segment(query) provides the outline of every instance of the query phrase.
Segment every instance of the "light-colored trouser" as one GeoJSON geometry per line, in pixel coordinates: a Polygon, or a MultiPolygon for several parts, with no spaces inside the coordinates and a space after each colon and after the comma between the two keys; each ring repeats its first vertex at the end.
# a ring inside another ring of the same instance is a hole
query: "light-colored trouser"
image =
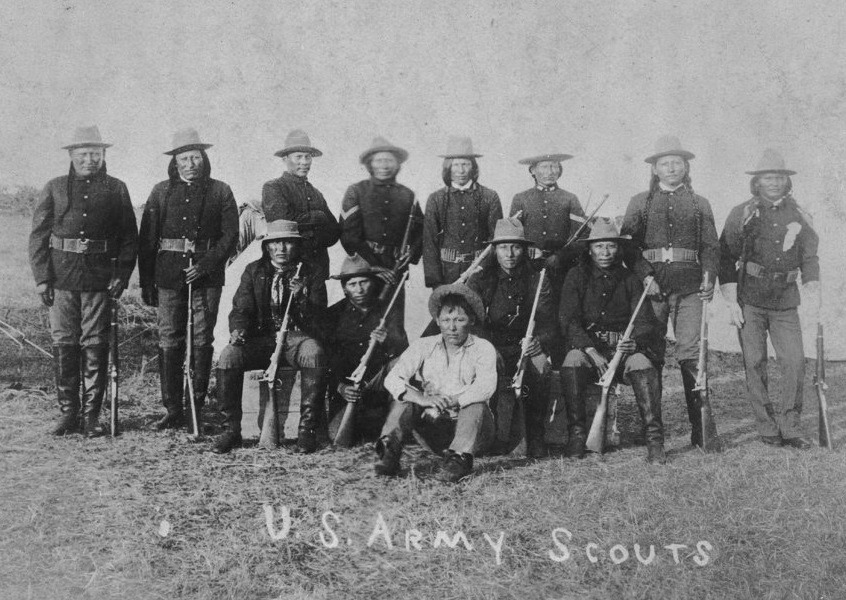
{"type": "Polygon", "coordinates": [[[422,422],[423,408],[413,403],[393,400],[386,420],[379,438],[391,437],[402,443],[407,433],[416,431],[433,450],[438,451],[444,446],[438,441],[442,438],[451,437],[448,450],[460,454],[479,455],[490,447],[495,437],[494,416],[486,403],[482,402],[474,403],[459,409],[457,418],[439,420],[436,426],[425,426],[422,422]],[[435,433],[435,436],[430,436],[426,433],[435,433]],[[439,431],[432,431],[433,427],[439,431]]]}
{"type": "MultiPolygon", "coordinates": [[[[623,372],[624,378],[632,371],[646,370],[655,368],[653,364],[644,354],[638,352],[623,358],[623,372]]],[[[573,368],[582,367],[594,370],[595,368],[593,363],[584,351],[577,349],[572,349],[567,354],[562,365],[563,368],[573,368]]]]}
{"type": "Polygon", "coordinates": [[[763,436],[774,436],[780,433],[785,439],[803,436],[800,419],[803,402],[803,386],[805,363],[801,327],[797,309],[772,310],[746,305],[743,309],[744,325],[739,331],[739,338],[744,360],[747,392],[759,434],[763,436]],[[768,332],[774,348],[782,375],[780,403],[774,408],[768,396],[767,353],[767,338],[768,332]],[[768,414],[768,407],[774,414],[768,414]]]}
{"type": "MultiPolygon", "coordinates": [[[[668,327],[668,320],[672,321],[676,341],[675,354],[677,361],[692,360],[698,360],[702,311],[702,302],[697,293],[683,294],[671,293],[667,297],[658,300],[650,299],[656,317],[660,327],[660,338],[663,342],[666,336],[668,327]]],[[[664,346],[662,342],[661,361],[664,362],[664,346]]]]}
{"type": "Polygon", "coordinates": [[[54,302],[49,310],[52,344],[59,346],[78,346],[85,347],[104,346],[109,344],[110,312],[108,291],[79,291],[54,289],[54,302]]]}

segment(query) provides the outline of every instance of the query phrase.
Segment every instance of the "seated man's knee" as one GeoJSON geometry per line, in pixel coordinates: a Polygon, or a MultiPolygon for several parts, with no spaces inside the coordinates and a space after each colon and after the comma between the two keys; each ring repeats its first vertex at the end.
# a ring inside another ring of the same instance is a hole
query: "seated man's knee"
{"type": "Polygon", "coordinates": [[[299,346],[297,354],[297,358],[298,366],[305,368],[319,368],[327,366],[327,361],[325,353],[322,347],[317,340],[310,338],[304,340],[299,346]]]}
{"type": "Polygon", "coordinates": [[[625,368],[625,372],[638,371],[654,369],[655,365],[642,353],[638,352],[629,356],[626,361],[625,368]]]}
{"type": "Polygon", "coordinates": [[[587,367],[592,369],[593,365],[586,353],[582,350],[576,349],[568,351],[562,364],[562,367],[569,368],[587,367]]]}

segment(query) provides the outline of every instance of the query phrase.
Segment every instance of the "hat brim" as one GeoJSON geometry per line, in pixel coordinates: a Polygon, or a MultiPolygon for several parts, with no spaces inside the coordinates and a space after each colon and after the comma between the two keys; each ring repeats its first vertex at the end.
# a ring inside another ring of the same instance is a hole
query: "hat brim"
{"type": "Polygon", "coordinates": [[[754,176],[761,175],[767,173],[772,173],[784,175],[789,176],[795,175],[798,173],[792,170],[784,169],[763,169],[765,170],[748,171],[744,173],[754,176]]]}
{"type": "Polygon", "coordinates": [[[401,148],[393,146],[380,146],[378,147],[374,147],[367,150],[360,155],[360,163],[367,164],[368,159],[374,154],[381,152],[388,152],[394,154],[401,165],[403,163],[408,159],[409,153],[405,150],[401,148]]]}
{"type": "Polygon", "coordinates": [[[518,162],[518,164],[529,165],[533,165],[537,163],[546,161],[557,162],[559,163],[573,158],[573,155],[560,153],[558,154],[550,154],[521,159],[518,162]]]}
{"type": "Polygon", "coordinates": [[[319,157],[323,155],[321,151],[313,147],[307,146],[292,146],[292,147],[281,149],[273,154],[278,157],[283,158],[287,155],[296,152],[303,152],[311,154],[311,156],[315,157],[319,157]]]}
{"type": "Polygon", "coordinates": [[[510,237],[504,237],[502,238],[495,238],[484,242],[484,244],[490,244],[492,245],[504,243],[518,243],[529,246],[530,245],[535,245],[534,242],[524,239],[526,238],[510,237]]]}
{"type": "Polygon", "coordinates": [[[177,148],[169,151],[164,152],[165,155],[169,155],[174,156],[178,154],[192,150],[206,150],[214,146],[212,144],[198,143],[196,144],[190,144],[183,146],[177,148]]]}
{"type": "Polygon", "coordinates": [[[298,233],[277,233],[267,235],[261,239],[262,245],[266,242],[281,240],[290,239],[296,239],[300,240],[304,237],[298,233]]]}
{"type": "Polygon", "coordinates": [[[587,246],[591,243],[597,242],[610,241],[621,243],[629,243],[633,241],[630,236],[618,236],[614,237],[586,238],[574,240],[572,244],[579,244],[587,246]]]}
{"type": "Polygon", "coordinates": [[[480,322],[484,318],[485,312],[483,303],[480,297],[470,288],[463,284],[449,284],[438,287],[434,290],[428,301],[428,308],[431,316],[436,322],[440,311],[442,298],[449,294],[456,294],[465,298],[473,311],[476,322],[480,322]]]}
{"type": "Polygon", "coordinates": [[[374,270],[367,270],[359,272],[351,273],[340,273],[335,275],[331,275],[329,279],[338,280],[343,283],[347,280],[357,277],[377,277],[378,272],[374,270]]]}
{"type": "Polygon", "coordinates": [[[462,158],[468,158],[466,159],[475,158],[479,158],[484,155],[472,153],[468,154],[464,154],[453,154],[437,155],[441,158],[447,159],[462,158]]]}
{"type": "Polygon", "coordinates": [[[678,149],[668,151],[655,154],[644,159],[644,162],[651,164],[653,164],[662,157],[667,156],[679,156],[686,160],[690,160],[695,158],[695,155],[692,153],[684,150],[678,149]]]}
{"type": "Polygon", "coordinates": [[[79,142],[77,143],[73,143],[68,145],[62,146],[62,149],[70,150],[78,148],[87,147],[92,147],[107,148],[112,146],[112,144],[100,142],[79,142]]]}

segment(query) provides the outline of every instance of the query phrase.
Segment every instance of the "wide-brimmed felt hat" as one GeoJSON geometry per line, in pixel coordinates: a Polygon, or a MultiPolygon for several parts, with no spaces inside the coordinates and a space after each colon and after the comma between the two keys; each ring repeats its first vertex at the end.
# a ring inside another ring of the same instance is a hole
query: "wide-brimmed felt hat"
{"type": "Polygon", "coordinates": [[[408,159],[409,153],[404,149],[394,145],[383,137],[378,136],[373,139],[371,146],[360,155],[360,161],[362,164],[366,164],[371,156],[379,152],[389,152],[395,155],[399,163],[403,163],[408,159]]]}
{"type": "Polygon", "coordinates": [[[499,219],[496,223],[493,238],[483,243],[486,244],[511,243],[520,243],[528,245],[533,243],[525,238],[524,227],[521,221],[514,217],[499,219]]]}
{"type": "Polygon", "coordinates": [[[549,161],[559,163],[573,158],[573,155],[561,153],[551,153],[549,154],[542,154],[518,160],[518,164],[533,165],[540,162],[549,161]]]}
{"type": "Polygon", "coordinates": [[[214,145],[202,142],[196,129],[192,128],[186,128],[175,132],[172,138],[171,150],[164,152],[167,155],[176,155],[191,150],[206,150],[214,145]]]}
{"type": "Polygon", "coordinates": [[[83,147],[96,147],[107,148],[113,145],[103,142],[99,129],[96,125],[90,125],[76,128],[67,145],[61,147],[68,150],[83,147]]]}
{"type": "Polygon", "coordinates": [[[768,173],[775,173],[789,176],[797,174],[796,172],[786,168],[784,157],[776,150],[772,149],[766,149],[754,170],[745,172],[752,176],[768,173]]]}
{"type": "Polygon", "coordinates": [[[670,155],[679,156],[687,160],[695,158],[694,154],[682,148],[679,138],[675,136],[666,135],[659,138],[655,143],[654,154],[643,160],[648,163],[653,164],[661,157],[670,155]]]}
{"type": "Polygon", "coordinates": [[[321,151],[311,145],[310,139],[308,135],[304,130],[298,129],[294,129],[286,136],[284,148],[274,153],[278,157],[284,157],[288,154],[295,152],[303,152],[311,154],[314,157],[319,157],[323,155],[321,151]]]}
{"type": "Polygon", "coordinates": [[[475,320],[479,322],[484,318],[485,312],[482,300],[478,294],[465,284],[453,283],[454,284],[443,285],[435,289],[429,299],[428,306],[430,314],[433,319],[437,320],[443,298],[447,295],[452,294],[463,296],[470,306],[474,313],[475,320]]]}
{"type": "Polygon", "coordinates": [[[439,156],[442,158],[478,158],[483,155],[474,152],[472,141],[470,137],[464,136],[449,136],[447,144],[447,149],[445,154],[439,156]]]}
{"type": "Polygon", "coordinates": [[[356,277],[376,276],[377,272],[367,261],[358,254],[345,257],[341,267],[340,273],[331,276],[331,279],[340,280],[342,283],[351,278],[356,277]]]}
{"type": "Polygon", "coordinates": [[[614,221],[607,217],[596,217],[591,226],[589,235],[585,238],[581,238],[576,241],[582,244],[588,245],[593,242],[605,241],[626,242],[631,242],[631,236],[624,236],[620,235],[619,231],[614,221]]]}
{"type": "Polygon", "coordinates": [[[267,223],[267,234],[262,240],[263,243],[275,240],[290,239],[302,239],[297,222],[281,219],[267,223]]]}

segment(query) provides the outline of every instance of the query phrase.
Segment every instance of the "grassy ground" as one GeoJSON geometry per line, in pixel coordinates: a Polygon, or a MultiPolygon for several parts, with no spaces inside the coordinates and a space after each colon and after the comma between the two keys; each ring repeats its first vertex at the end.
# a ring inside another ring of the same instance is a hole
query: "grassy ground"
{"type": "MultiPolygon", "coordinates": [[[[0,488],[0,595],[1,599],[46,598],[440,598],[641,598],[645,599],[754,598],[842,598],[846,585],[846,480],[843,476],[846,414],[838,399],[846,381],[843,365],[829,364],[831,414],[837,451],[798,452],[767,447],[757,441],[744,396],[738,356],[717,354],[712,357],[712,396],[717,422],[729,449],[721,455],[705,455],[690,448],[677,368],[665,373],[664,415],[671,461],[666,467],[645,465],[634,406],[627,391],[621,402],[622,450],[576,462],[558,458],[536,461],[500,457],[478,459],[476,476],[454,487],[437,483],[431,477],[439,462],[413,445],[406,449],[403,477],[385,482],[372,474],[373,450],[365,444],[345,453],[327,449],[307,457],[249,447],[221,457],[207,452],[209,441],[191,444],[183,433],[152,433],[148,425],[159,413],[156,363],[148,363],[156,338],[144,328],[151,318],[132,288],[124,300],[123,340],[135,339],[124,346],[123,414],[126,432],[118,439],[51,438],[45,434],[56,412],[50,362],[27,350],[19,377],[15,347],[0,340],[0,467],[3,484],[0,488]],[[15,380],[22,389],[7,388],[15,380]]],[[[6,289],[10,319],[39,343],[48,344],[42,309],[36,308],[20,244],[27,227],[4,222],[2,272],[20,278],[18,289],[6,289]]],[[[816,399],[808,384],[804,425],[815,432],[816,399]]],[[[771,366],[772,388],[778,388],[778,367],[771,366]]]]}

